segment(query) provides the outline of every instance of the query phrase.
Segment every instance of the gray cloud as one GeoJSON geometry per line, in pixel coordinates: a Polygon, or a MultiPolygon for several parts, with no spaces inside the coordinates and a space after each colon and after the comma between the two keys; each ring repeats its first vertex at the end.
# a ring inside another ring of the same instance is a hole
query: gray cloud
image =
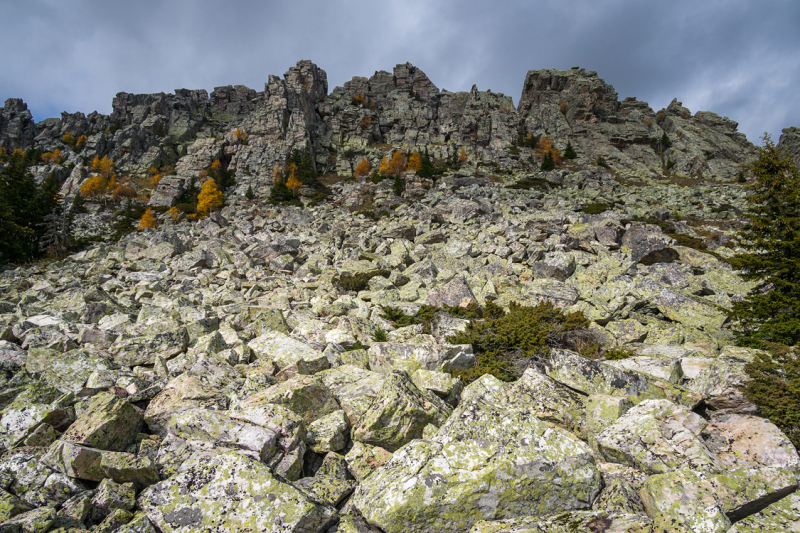
{"type": "Polygon", "coordinates": [[[676,97],[692,110],[711,110],[734,119],[753,142],[766,130],[777,139],[783,126],[800,125],[800,100],[796,96],[800,73],[800,4],[792,0],[766,0],[758,3],[736,0],[645,2],[638,0],[502,1],[464,0],[387,0],[383,2],[298,0],[291,2],[244,0],[139,0],[131,3],[102,0],[30,0],[23,2],[0,0],[0,44],[5,52],[0,72],[0,98],[21,97],[28,103],[37,121],[64,111],[108,112],[116,92],[169,92],[177,88],[205,88],[240,83],[260,90],[270,74],[282,74],[299,59],[311,59],[328,72],[330,88],[358,75],[367,76],[408,60],[424,70],[441,89],[468,90],[473,84],[518,98],[528,69],[578,66],[596,71],[624,97],[635,96],[659,110],[676,97]]]}

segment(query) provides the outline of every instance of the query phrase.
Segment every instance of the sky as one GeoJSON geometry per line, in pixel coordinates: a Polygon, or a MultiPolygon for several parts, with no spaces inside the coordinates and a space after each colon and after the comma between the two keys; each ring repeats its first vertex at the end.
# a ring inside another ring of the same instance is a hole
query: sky
{"type": "Polygon", "coordinates": [[[800,126],[800,2],[796,0],[490,0],[291,0],[0,0],[0,103],[10,97],[23,98],[37,121],[71,111],[110,113],[112,99],[117,92],[143,93],[172,92],[178,88],[213,90],[217,86],[242,84],[261,91],[270,74],[281,75],[300,60],[310,59],[328,73],[329,91],[355,76],[370,76],[377,70],[391,71],[396,64],[409,62],[423,70],[440,89],[469,90],[473,85],[512,96],[517,105],[527,70],[578,66],[595,71],[618,91],[620,99],[633,95],[658,111],[676,98],[692,111],[712,111],[739,122],[739,129],[755,144],[768,131],[777,142],[783,127],[800,126]]]}

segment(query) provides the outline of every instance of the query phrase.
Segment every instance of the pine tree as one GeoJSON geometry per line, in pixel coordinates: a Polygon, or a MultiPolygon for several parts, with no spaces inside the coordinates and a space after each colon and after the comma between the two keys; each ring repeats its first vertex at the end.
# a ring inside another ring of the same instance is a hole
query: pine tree
{"type": "Polygon", "coordinates": [[[747,223],[740,232],[747,253],[737,255],[729,261],[736,268],[741,270],[743,278],[759,283],[742,302],[734,302],[732,316],[739,321],[740,343],[755,344],[761,341],[794,345],[800,342],[800,172],[791,157],[777,148],[769,136],[764,135],[764,146],[758,148],[758,157],[750,169],[757,178],[749,187],[753,194],[748,199],[751,206],[747,223]]]}
{"type": "Polygon", "coordinates": [[[571,141],[568,140],[568,143],[564,153],[564,158],[567,159],[575,159],[577,158],[577,154],[571,144],[571,141]]]}
{"type": "Polygon", "coordinates": [[[248,185],[248,188],[245,194],[245,196],[248,200],[252,200],[255,196],[251,185],[248,185]]]}
{"type": "Polygon", "coordinates": [[[431,160],[427,147],[425,151],[422,155],[420,169],[417,173],[419,176],[432,179],[434,176],[435,168],[431,160]]]}
{"type": "Polygon", "coordinates": [[[401,196],[405,188],[405,184],[399,173],[395,175],[393,186],[393,191],[396,196],[401,196]]]}
{"type": "Polygon", "coordinates": [[[541,167],[540,167],[542,171],[547,171],[555,169],[555,163],[554,163],[552,151],[548,151],[544,156],[542,160],[541,167]]]}

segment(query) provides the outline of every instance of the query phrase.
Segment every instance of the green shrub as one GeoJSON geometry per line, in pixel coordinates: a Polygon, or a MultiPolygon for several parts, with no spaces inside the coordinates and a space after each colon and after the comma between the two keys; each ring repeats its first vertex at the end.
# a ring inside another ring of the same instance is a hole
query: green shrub
{"type": "Polygon", "coordinates": [[[374,271],[354,274],[344,273],[334,278],[333,283],[339,290],[346,291],[356,291],[356,292],[364,290],[368,287],[369,280],[376,276],[381,276],[385,278],[389,277],[391,271],[384,269],[374,271]]]}
{"type": "Polygon", "coordinates": [[[604,168],[609,169],[611,168],[605,160],[603,156],[599,156],[597,161],[597,165],[604,168]]]}
{"type": "Polygon", "coordinates": [[[449,337],[448,342],[455,344],[471,344],[477,360],[474,367],[464,371],[457,371],[452,374],[460,378],[466,383],[470,383],[481,376],[488,373],[504,381],[511,381],[518,378],[530,364],[548,358],[550,347],[562,347],[577,348],[572,341],[571,334],[585,331],[588,327],[589,323],[582,313],[566,313],[549,302],[543,302],[533,307],[512,303],[508,313],[498,314],[498,306],[494,306],[490,312],[485,311],[483,320],[470,322],[466,331],[449,337]]]}
{"type": "Polygon", "coordinates": [[[616,348],[605,351],[603,354],[604,359],[611,361],[621,360],[636,356],[636,354],[628,350],[616,348]]]}
{"type": "Polygon", "coordinates": [[[740,171],[738,174],[737,178],[737,182],[740,183],[746,183],[747,181],[744,175],[744,173],[740,171]]]}
{"type": "Polygon", "coordinates": [[[520,180],[513,184],[507,186],[508,189],[521,190],[537,190],[542,192],[546,192],[554,188],[558,188],[563,187],[563,185],[541,178],[531,177],[520,180]]]}
{"type": "Polygon", "coordinates": [[[610,206],[606,203],[602,202],[593,203],[589,204],[582,209],[582,212],[590,215],[599,214],[604,212],[608,210],[610,206]]]}
{"type": "Polygon", "coordinates": [[[375,332],[373,333],[372,338],[374,342],[385,342],[388,340],[388,336],[386,332],[386,331],[379,327],[380,328],[376,328],[375,332]]]}
{"type": "Polygon", "coordinates": [[[748,344],[754,347],[768,350],[770,355],[759,354],[755,360],[745,366],[745,371],[751,379],[746,385],[745,397],[758,407],[760,414],[769,419],[784,432],[796,447],[800,448],[800,358],[794,348],[779,344],[755,341],[748,344]]]}
{"type": "Polygon", "coordinates": [[[252,200],[255,196],[255,195],[252,189],[252,186],[249,185],[247,190],[245,194],[245,196],[248,200],[252,200]]]}

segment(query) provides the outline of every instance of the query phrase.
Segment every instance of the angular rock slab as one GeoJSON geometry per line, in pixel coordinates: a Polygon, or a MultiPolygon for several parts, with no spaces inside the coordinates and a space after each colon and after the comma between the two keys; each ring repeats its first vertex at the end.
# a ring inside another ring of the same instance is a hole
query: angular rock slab
{"type": "Polygon", "coordinates": [[[649,516],[653,517],[655,526],[666,528],[682,526],[692,531],[708,533],[727,532],[733,523],[754,513],[794,492],[797,486],[796,474],[790,469],[774,468],[736,469],[722,474],[708,475],[685,468],[670,473],[650,476],[640,491],[641,497],[649,516]]]}
{"type": "Polygon", "coordinates": [[[432,440],[414,440],[396,452],[386,464],[368,476],[356,490],[351,502],[371,524],[388,533],[413,532],[448,532],[465,531],[480,520],[495,520],[588,508],[601,487],[601,477],[588,446],[565,431],[538,419],[528,410],[499,401],[490,387],[485,387],[486,394],[470,394],[471,384],[465,391],[466,400],[458,407],[432,440]]]}
{"type": "Polygon", "coordinates": [[[108,392],[101,392],[93,397],[88,407],[63,435],[61,439],[89,447],[113,451],[124,451],[136,437],[143,422],[143,417],[135,407],[129,403],[108,392]]]}
{"type": "Polygon", "coordinates": [[[534,517],[529,517],[495,521],[488,521],[480,522],[470,529],[468,533],[572,533],[576,532],[607,533],[651,533],[652,521],[645,516],[620,513],[609,513],[602,511],[572,511],[542,518],[534,517]]]}
{"type": "Polygon", "coordinates": [[[699,435],[707,423],[700,416],[666,400],[646,400],[629,410],[614,423],[603,430],[596,438],[597,447],[599,452],[605,460],[639,469],[650,474],[663,474],[680,467],[686,466],[697,470],[716,473],[723,470],[716,457],[706,446],[699,435]]]}
{"type": "Polygon", "coordinates": [[[157,528],[164,533],[237,532],[314,532],[323,531],[334,522],[336,513],[332,508],[316,504],[295,488],[278,480],[264,464],[235,452],[226,452],[199,460],[184,471],[143,491],[138,500],[138,505],[157,528]]]}
{"type": "Polygon", "coordinates": [[[329,368],[330,364],[324,354],[314,349],[310,346],[278,331],[269,331],[249,342],[248,345],[259,359],[265,359],[273,362],[282,373],[293,374],[312,375],[329,368]]]}
{"type": "Polygon", "coordinates": [[[707,447],[717,455],[721,464],[726,468],[767,467],[781,467],[794,468],[800,471],[800,458],[795,447],[782,431],[770,421],[764,418],[748,415],[728,414],[713,418],[701,433],[707,447]]]}
{"type": "Polygon", "coordinates": [[[361,419],[352,429],[352,439],[391,451],[396,450],[413,439],[422,438],[425,427],[429,424],[441,426],[451,413],[451,407],[432,392],[418,389],[406,373],[394,371],[386,377],[375,399],[361,419]]]}
{"type": "Polygon", "coordinates": [[[759,512],[743,519],[735,524],[727,533],[759,533],[778,532],[795,533],[800,532],[800,494],[794,493],[763,509],[759,512]]]}
{"type": "Polygon", "coordinates": [[[638,403],[646,399],[668,399],[689,407],[694,407],[700,400],[699,396],[668,383],[635,371],[619,369],[595,360],[588,359],[574,352],[566,350],[554,349],[551,353],[547,375],[557,381],[587,394],[605,394],[629,397],[633,403],[638,403]]]}

